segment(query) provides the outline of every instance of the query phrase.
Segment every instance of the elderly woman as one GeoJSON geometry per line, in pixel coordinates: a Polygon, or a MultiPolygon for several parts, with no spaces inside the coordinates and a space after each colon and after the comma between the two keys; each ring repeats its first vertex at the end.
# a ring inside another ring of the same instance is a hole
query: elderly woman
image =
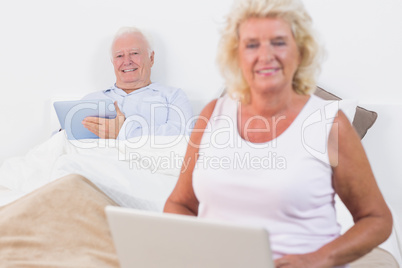
{"type": "Polygon", "coordinates": [[[311,19],[300,1],[294,0],[244,0],[237,2],[229,16],[221,40],[218,59],[229,93],[223,97],[210,103],[204,108],[191,136],[181,175],[175,188],[165,205],[165,212],[193,215],[203,218],[214,218],[251,225],[263,226],[269,231],[276,267],[347,267],[350,262],[364,255],[388,238],[391,232],[392,216],[379,190],[359,138],[344,113],[318,97],[309,94],[315,87],[315,76],[318,69],[319,49],[312,32],[311,19]],[[346,234],[340,235],[340,228],[336,221],[334,202],[335,193],[339,195],[353,216],[355,224],[346,234]]]}

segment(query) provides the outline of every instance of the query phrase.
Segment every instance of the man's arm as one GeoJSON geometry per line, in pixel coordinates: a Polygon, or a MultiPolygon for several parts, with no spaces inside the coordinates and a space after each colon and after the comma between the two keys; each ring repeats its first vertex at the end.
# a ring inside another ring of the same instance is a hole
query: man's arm
{"type": "MultiPolygon", "coordinates": [[[[140,114],[128,115],[120,132],[118,139],[127,139],[143,135],[169,136],[180,135],[190,135],[195,122],[191,105],[187,97],[183,91],[178,88],[165,96],[162,97],[166,99],[166,102],[158,102],[152,103],[149,107],[146,106],[148,114],[140,114]]],[[[148,97],[147,102],[151,101],[148,97]]]]}
{"type": "Polygon", "coordinates": [[[195,121],[193,117],[193,110],[191,104],[186,95],[182,90],[178,90],[170,97],[168,105],[168,117],[166,123],[159,126],[155,126],[154,133],[155,131],[155,135],[165,136],[180,135],[190,135],[195,121]]]}

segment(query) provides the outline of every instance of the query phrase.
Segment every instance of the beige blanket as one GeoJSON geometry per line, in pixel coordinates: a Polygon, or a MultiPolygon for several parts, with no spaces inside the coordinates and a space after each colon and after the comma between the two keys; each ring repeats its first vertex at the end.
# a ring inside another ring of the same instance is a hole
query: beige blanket
{"type": "MultiPolygon", "coordinates": [[[[117,205],[93,184],[82,176],[76,175],[68,175],[53,182],[4,207],[0,207],[0,267],[21,267],[25,268],[36,267],[83,267],[87,268],[96,267],[119,267],[118,259],[116,254],[104,211],[106,205],[117,205]]],[[[366,268],[371,267],[382,268],[399,267],[392,255],[382,249],[376,249],[350,266],[354,268],[366,268]]]]}
{"type": "Polygon", "coordinates": [[[108,205],[116,205],[115,203],[84,177],[77,175],[69,175],[55,181],[0,209],[0,267],[119,267],[118,261],[104,211],[104,207],[108,205]]]}

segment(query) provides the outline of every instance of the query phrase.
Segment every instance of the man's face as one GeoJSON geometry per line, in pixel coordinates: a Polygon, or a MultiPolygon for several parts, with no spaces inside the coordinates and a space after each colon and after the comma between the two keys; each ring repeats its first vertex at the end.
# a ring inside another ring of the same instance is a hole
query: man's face
{"type": "Polygon", "coordinates": [[[137,33],[129,33],[118,38],[115,42],[112,48],[112,61],[114,68],[116,79],[116,86],[124,90],[129,93],[139,88],[149,85],[150,83],[151,68],[154,62],[154,53],[149,54],[147,42],[141,34],[137,33]]]}

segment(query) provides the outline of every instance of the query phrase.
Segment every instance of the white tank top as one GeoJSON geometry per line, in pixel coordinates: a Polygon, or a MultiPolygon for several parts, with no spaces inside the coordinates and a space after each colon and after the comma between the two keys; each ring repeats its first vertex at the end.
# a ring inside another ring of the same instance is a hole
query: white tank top
{"type": "Polygon", "coordinates": [[[218,100],[202,139],[199,155],[193,174],[193,187],[199,202],[198,217],[219,219],[254,226],[262,226],[268,230],[275,259],[286,254],[301,254],[311,252],[316,250],[339,236],[341,227],[337,224],[334,203],[334,190],[332,186],[332,170],[328,160],[327,147],[328,135],[338,108],[338,103],[325,101],[312,95],[292,124],[277,138],[265,143],[251,143],[241,138],[238,132],[237,121],[238,102],[226,96],[218,100]]]}

